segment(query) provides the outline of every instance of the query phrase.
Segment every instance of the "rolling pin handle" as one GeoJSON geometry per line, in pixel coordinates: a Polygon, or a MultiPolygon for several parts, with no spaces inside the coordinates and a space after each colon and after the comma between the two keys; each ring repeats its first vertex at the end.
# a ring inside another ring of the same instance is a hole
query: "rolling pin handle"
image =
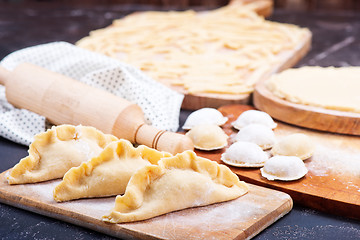
{"type": "Polygon", "coordinates": [[[0,66],[0,85],[1,85],[5,86],[6,84],[7,79],[9,79],[11,72],[4,68],[5,67],[0,66]]]}
{"type": "Polygon", "coordinates": [[[138,128],[136,132],[135,141],[138,144],[143,144],[161,151],[170,152],[168,153],[175,154],[180,153],[187,150],[193,150],[194,146],[192,140],[188,137],[182,134],[161,130],[155,128],[145,124],[141,124],[138,128]]]}
{"type": "Polygon", "coordinates": [[[187,150],[194,150],[194,145],[191,139],[187,136],[182,134],[166,131],[162,131],[158,136],[156,140],[156,144],[155,148],[161,151],[166,151],[167,149],[170,153],[174,154],[181,153],[187,150]]]}

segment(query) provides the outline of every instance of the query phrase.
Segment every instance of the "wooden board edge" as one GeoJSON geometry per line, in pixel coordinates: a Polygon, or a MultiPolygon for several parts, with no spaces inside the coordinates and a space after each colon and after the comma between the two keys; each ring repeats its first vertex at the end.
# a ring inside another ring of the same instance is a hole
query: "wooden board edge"
{"type": "Polygon", "coordinates": [[[207,107],[216,108],[218,108],[224,105],[235,104],[248,104],[251,100],[251,94],[231,95],[233,96],[225,95],[221,96],[219,93],[218,95],[212,94],[187,94],[185,93],[181,108],[187,110],[195,110],[207,107]]]}
{"type": "Polygon", "coordinates": [[[280,98],[271,93],[265,86],[265,82],[260,82],[255,88],[253,95],[253,100],[254,106],[258,109],[266,112],[276,119],[284,122],[298,126],[322,131],[353,135],[360,135],[360,114],[358,113],[345,112],[321,108],[293,103],[280,98]]]}
{"type": "MultiPolygon", "coordinates": [[[[296,49],[295,51],[290,57],[286,58],[282,65],[278,68],[276,72],[279,72],[292,67],[296,65],[310,50],[311,49],[312,37],[312,33],[308,30],[305,36],[303,44],[296,49]]],[[[257,83],[262,82],[268,80],[266,79],[262,79],[262,80],[257,83]]]]}
{"type": "Polygon", "coordinates": [[[134,231],[130,229],[122,227],[118,224],[114,225],[110,225],[108,223],[103,222],[99,219],[93,219],[93,222],[91,222],[86,219],[80,214],[73,212],[67,210],[61,209],[61,213],[53,206],[49,207],[49,204],[44,205],[47,207],[39,207],[42,205],[38,203],[40,202],[30,199],[24,198],[19,195],[15,195],[7,192],[0,188],[0,203],[8,205],[28,211],[62,221],[82,227],[99,232],[118,238],[122,238],[126,239],[130,237],[137,237],[141,236],[142,239],[156,240],[160,239],[158,237],[154,237],[150,235],[146,235],[139,232],[134,231]],[[111,229],[108,229],[109,225],[111,229]],[[121,231],[118,231],[120,227],[121,231]]]}
{"type": "MultiPolygon", "coordinates": [[[[69,223],[118,238],[128,239],[129,237],[133,238],[137,238],[155,240],[164,239],[149,233],[144,233],[121,226],[127,224],[110,224],[90,216],[86,216],[76,212],[63,209],[64,208],[59,208],[50,203],[45,203],[29,197],[24,197],[19,194],[15,194],[10,192],[4,188],[0,186],[0,202],[14,207],[52,218],[69,223]]],[[[240,234],[233,239],[249,239],[255,236],[266,228],[291,211],[293,204],[291,196],[286,193],[276,190],[248,183],[250,188],[256,191],[275,192],[279,195],[278,199],[286,199],[281,205],[272,211],[267,213],[268,214],[247,229],[247,231],[242,230],[240,234]]],[[[0,173],[0,177],[5,175],[10,169],[0,173]]]]}
{"type": "MultiPolygon", "coordinates": [[[[45,208],[38,206],[37,201],[26,199],[24,200],[21,196],[17,195],[14,199],[14,194],[4,194],[0,190],[0,203],[2,203],[18,208],[38,214],[52,218],[72,224],[92,230],[112,236],[118,238],[122,238],[127,239],[130,237],[141,237],[141,239],[158,240],[163,238],[156,237],[149,234],[144,234],[125,228],[121,228],[121,232],[117,229],[113,231],[104,227],[98,226],[97,224],[82,220],[82,215],[76,213],[77,217],[72,216],[72,211],[70,214],[62,209],[62,213],[56,213],[45,208]],[[10,199],[12,200],[5,200],[10,199]]],[[[246,230],[248,231],[242,231],[240,235],[236,237],[242,239],[250,239],[257,235],[269,226],[281,218],[285,215],[290,212],[293,206],[293,202],[291,198],[288,194],[282,192],[282,194],[287,195],[288,197],[287,201],[281,204],[281,206],[276,209],[263,218],[255,224],[246,230]],[[275,214],[276,218],[272,218],[275,214]]],[[[94,220],[104,225],[108,225],[99,220],[94,220]]],[[[262,188],[262,187],[255,185],[249,184],[256,188],[262,188]]],[[[119,226],[117,223],[113,228],[118,228],[119,226]]],[[[269,191],[275,191],[277,190],[267,189],[269,191]]]]}
{"type": "MultiPolygon", "coordinates": [[[[253,230],[251,234],[248,233],[251,228],[248,229],[249,231],[245,231],[245,234],[248,236],[244,239],[251,239],[257,235],[265,229],[274,223],[287,214],[292,210],[293,206],[293,201],[291,197],[291,196],[286,193],[282,192],[283,193],[287,195],[288,197],[287,201],[282,204],[279,208],[275,210],[270,214],[269,214],[262,219],[262,220],[257,223],[263,225],[256,230],[257,231],[253,230]],[[274,215],[278,217],[272,219],[270,215],[274,215]]],[[[254,229],[256,229],[254,224],[252,227],[254,229]]]]}
{"type": "Polygon", "coordinates": [[[338,216],[350,218],[351,219],[360,220],[360,212],[359,210],[360,206],[352,203],[340,201],[335,199],[330,199],[308,193],[305,195],[292,189],[285,188],[279,184],[274,185],[266,182],[267,181],[260,181],[256,179],[251,178],[238,172],[236,173],[243,181],[259,186],[271,189],[285,193],[289,195],[292,199],[294,203],[317,210],[324,213],[338,216]]]}
{"type": "MultiPolygon", "coordinates": [[[[187,110],[195,110],[207,107],[218,108],[224,105],[239,104],[250,104],[253,100],[253,93],[249,94],[208,94],[204,93],[200,94],[191,94],[187,93],[184,89],[179,89],[179,87],[169,87],[185,95],[181,108],[187,110]]],[[[296,48],[293,52],[288,54],[284,59],[282,63],[276,68],[274,70],[270,75],[277,72],[293,67],[295,65],[307,54],[311,47],[312,34],[309,30],[304,38],[304,42],[296,48]]],[[[266,76],[258,82],[259,83],[266,81],[270,76],[266,76]]],[[[257,83],[254,89],[256,89],[257,83]]]]}
{"type": "Polygon", "coordinates": [[[229,5],[243,5],[250,4],[254,5],[254,9],[257,14],[266,17],[272,15],[273,11],[273,0],[230,0],[229,5]]]}

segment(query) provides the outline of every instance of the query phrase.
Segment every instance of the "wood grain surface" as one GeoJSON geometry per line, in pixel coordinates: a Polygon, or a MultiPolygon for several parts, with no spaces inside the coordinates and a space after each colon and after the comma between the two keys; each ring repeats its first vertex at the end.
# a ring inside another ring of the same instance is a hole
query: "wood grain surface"
{"type": "Polygon", "coordinates": [[[230,201],[207,206],[187,209],[167,214],[147,220],[132,223],[122,224],[113,224],[102,222],[100,217],[110,212],[115,203],[115,197],[88,199],[84,199],[61,203],[55,202],[52,197],[52,190],[61,180],[54,180],[36,184],[14,185],[9,185],[5,178],[7,170],[0,175],[0,202],[58,219],[101,232],[117,237],[124,238],[133,237],[143,239],[248,239],[254,236],[287,213],[292,209],[292,200],[289,195],[281,192],[249,184],[249,192],[240,198],[230,201]]]}
{"type": "Polygon", "coordinates": [[[360,135],[360,114],[356,113],[332,110],[323,108],[305,105],[297,104],[284,100],[276,96],[266,88],[264,81],[260,81],[257,85],[253,94],[253,103],[257,108],[270,114],[272,117],[281,121],[299,126],[323,131],[346,134],[356,135],[360,135]]]}
{"type": "MultiPolygon", "coordinates": [[[[297,127],[281,122],[277,122],[278,126],[274,131],[277,140],[292,133],[303,133],[309,136],[314,143],[316,149],[314,155],[309,159],[304,161],[309,171],[305,177],[299,180],[290,182],[274,181],[270,181],[261,176],[259,168],[249,169],[230,167],[241,179],[254,184],[279,190],[287,193],[293,198],[294,202],[318,210],[329,213],[356,219],[360,219],[360,137],[321,132],[297,127]]],[[[254,109],[253,107],[245,105],[228,105],[218,109],[230,119],[223,128],[230,137],[229,145],[237,131],[231,127],[230,123],[235,120],[244,110],[254,109]]],[[[198,155],[220,162],[220,157],[225,149],[212,152],[197,151],[198,155]]]]}

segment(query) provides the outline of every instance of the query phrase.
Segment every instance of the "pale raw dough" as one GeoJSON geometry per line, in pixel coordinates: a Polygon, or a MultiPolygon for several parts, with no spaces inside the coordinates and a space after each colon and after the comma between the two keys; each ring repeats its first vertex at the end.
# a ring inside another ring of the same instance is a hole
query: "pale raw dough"
{"type": "Polygon", "coordinates": [[[221,160],[225,163],[232,166],[241,167],[262,167],[265,163],[268,158],[268,156],[259,146],[254,143],[248,142],[236,142],[230,146],[221,156],[221,160]]]}
{"type": "Polygon", "coordinates": [[[307,135],[300,133],[296,133],[287,136],[281,139],[274,145],[271,151],[272,155],[292,156],[296,156],[303,160],[310,158],[313,154],[315,150],[315,146],[313,142],[307,135]]]}
{"type": "Polygon", "coordinates": [[[73,199],[110,196],[124,193],[128,182],[132,175],[139,169],[152,164],[156,164],[161,158],[173,156],[170,153],[162,152],[141,145],[136,148],[127,140],[121,139],[121,140],[112,142],[97,156],[88,161],[83,163],[78,167],[73,167],[65,174],[62,182],[56,186],[53,192],[54,199],[58,202],[68,201],[73,199]]]}
{"type": "Polygon", "coordinates": [[[226,146],[227,146],[228,142],[227,143],[228,136],[222,129],[222,128],[216,125],[208,124],[204,125],[198,125],[194,127],[188,132],[185,134],[193,141],[194,145],[194,148],[202,150],[215,150],[220,149],[226,146]]]}
{"type": "Polygon", "coordinates": [[[275,141],[275,135],[271,128],[261,124],[250,124],[241,129],[236,135],[235,137],[235,141],[242,141],[251,142],[256,144],[262,148],[264,150],[271,148],[274,145],[275,141]]]}
{"type": "Polygon", "coordinates": [[[273,120],[270,115],[265,112],[257,110],[247,110],[240,114],[238,118],[233,122],[231,123],[234,128],[240,130],[244,127],[248,125],[256,123],[257,124],[261,124],[266,126],[272,129],[276,128],[277,125],[273,120]]]}
{"type": "Polygon", "coordinates": [[[62,178],[64,175],[70,168],[78,166],[82,163],[97,155],[112,141],[118,140],[115,136],[103,133],[93,127],[65,125],[60,125],[40,134],[36,135],[33,142],[29,147],[29,154],[26,158],[21,159],[19,163],[14,166],[7,178],[10,185],[11,184],[19,184],[40,182],[53,179],[62,178]]]}
{"type": "Polygon", "coordinates": [[[230,5],[218,9],[202,12],[188,11],[150,11],[132,14],[121,19],[116,20],[108,27],[90,32],[89,36],[84,38],[77,42],[77,46],[109,56],[139,68],[154,79],[163,83],[190,93],[247,94],[253,91],[254,86],[257,81],[268,76],[282,66],[287,59],[303,45],[304,41],[311,35],[308,29],[302,28],[292,25],[268,21],[253,11],[252,7],[234,5],[230,5]]]}
{"type": "Polygon", "coordinates": [[[273,76],[266,84],[267,88],[275,95],[278,97],[294,103],[313,106],[335,110],[355,112],[360,113],[360,95],[359,91],[360,87],[360,83],[359,79],[360,73],[360,67],[343,67],[339,68],[331,67],[324,68],[320,67],[304,67],[296,69],[289,69],[273,76]]]}
{"type": "Polygon", "coordinates": [[[191,113],[186,120],[182,128],[186,130],[188,130],[197,125],[208,124],[214,124],[220,126],[221,126],[227,122],[228,118],[223,116],[221,112],[216,109],[212,108],[202,108],[191,113]]]}
{"type": "Polygon", "coordinates": [[[270,180],[277,180],[290,181],[299,179],[306,175],[308,171],[304,163],[300,158],[293,156],[274,156],[266,161],[264,167],[260,169],[262,176],[270,180]]]}
{"type": "Polygon", "coordinates": [[[115,206],[110,213],[102,218],[103,221],[117,223],[137,221],[147,219],[174,211],[194,207],[203,206],[215,203],[231,200],[239,197],[247,193],[248,187],[246,183],[239,180],[238,176],[233,173],[228,167],[207,159],[199,157],[193,151],[186,151],[171,158],[164,158],[158,162],[158,165],[147,166],[137,171],[130,180],[124,196],[116,196],[115,206]]]}

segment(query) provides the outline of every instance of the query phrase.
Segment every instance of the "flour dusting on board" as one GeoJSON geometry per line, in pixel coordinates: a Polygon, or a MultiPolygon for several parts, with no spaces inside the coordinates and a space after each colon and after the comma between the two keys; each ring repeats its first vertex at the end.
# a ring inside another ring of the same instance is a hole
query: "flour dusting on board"
{"type": "Polygon", "coordinates": [[[337,149],[332,148],[321,145],[317,145],[316,150],[313,156],[311,161],[306,165],[313,174],[317,176],[327,176],[329,171],[338,175],[345,175],[349,174],[360,177],[360,152],[355,152],[351,149],[347,149],[343,148],[341,149],[337,148],[337,149]]]}
{"type": "Polygon", "coordinates": [[[53,190],[56,185],[60,183],[60,179],[33,184],[13,185],[8,185],[4,173],[0,175],[0,193],[4,193],[9,194],[10,203],[15,206],[73,223],[110,234],[114,236],[123,238],[125,236],[166,239],[191,239],[195,240],[204,239],[229,239],[247,237],[252,236],[263,229],[268,224],[273,222],[291,210],[292,204],[290,196],[284,193],[251,185],[249,185],[249,193],[234,200],[202,207],[191,208],[170,213],[142,221],[120,224],[104,224],[101,220],[102,216],[109,213],[115,204],[115,197],[84,199],[75,200],[67,202],[58,203],[53,200],[53,190]]]}
{"type": "Polygon", "coordinates": [[[113,197],[101,198],[81,199],[73,201],[58,203],[53,199],[53,190],[62,180],[52,180],[54,181],[49,181],[41,183],[23,185],[19,185],[15,187],[22,187],[27,190],[27,191],[31,189],[31,195],[41,198],[44,201],[50,204],[61,206],[63,208],[72,211],[78,212],[82,214],[98,218],[100,219],[102,215],[107,213],[114,207],[115,201],[115,196],[113,197]]]}
{"type": "MultiPolygon", "coordinates": [[[[150,225],[154,227],[154,229],[162,229],[161,235],[167,238],[172,238],[181,239],[174,237],[180,235],[181,233],[182,239],[215,239],[222,239],[223,235],[226,235],[226,232],[235,229],[241,231],[246,229],[247,224],[255,223],[265,215],[267,211],[260,205],[258,200],[246,199],[246,195],[237,199],[222,203],[214,204],[206,206],[187,209],[170,213],[144,221],[126,224],[127,227],[146,228],[146,225],[150,225]],[[197,234],[193,235],[195,231],[197,234]]],[[[262,200],[266,203],[265,199],[262,200]]]]}
{"type": "Polygon", "coordinates": [[[52,180],[54,181],[49,181],[32,184],[21,185],[17,185],[17,187],[19,187],[23,186],[25,191],[26,189],[27,191],[31,190],[32,195],[40,198],[45,200],[47,202],[55,202],[53,199],[53,189],[54,189],[56,185],[60,183],[60,180],[52,180]]]}
{"type": "Polygon", "coordinates": [[[93,217],[100,220],[103,215],[108,214],[115,205],[115,196],[111,197],[99,198],[84,199],[81,199],[73,201],[59,203],[57,204],[61,204],[63,208],[66,208],[73,211],[79,212],[84,215],[86,215],[90,217],[93,217]]]}
{"type": "Polygon", "coordinates": [[[182,227],[195,226],[200,222],[207,223],[200,226],[205,229],[206,231],[223,229],[224,227],[231,228],[233,223],[237,221],[245,222],[252,221],[262,214],[263,214],[263,210],[259,207],[260,206],[256,203],[245,201],[241,201],[235,205],[229,202],[226,204],[217,204],[206,207],[201,207],[197,209],[199,211],[184,214],[184,212],[180,211],[175,214],[169,214],[166,216],[169,220],[177,222],[177,225],[184,226],[182,227]]]}

